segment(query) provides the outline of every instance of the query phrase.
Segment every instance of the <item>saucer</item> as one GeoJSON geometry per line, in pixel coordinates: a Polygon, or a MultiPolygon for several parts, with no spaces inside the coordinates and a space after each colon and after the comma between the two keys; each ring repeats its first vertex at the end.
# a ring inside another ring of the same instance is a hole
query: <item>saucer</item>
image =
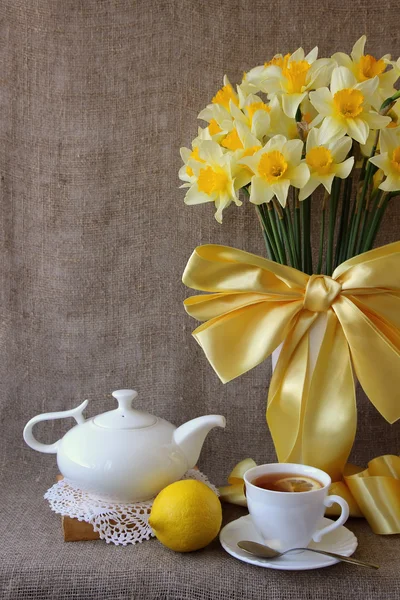
{"type": "MultiPolygon", "coordinates": [[[[257,566],[281,570],[308,570],[326,567],[340,562],[339,560],[326,556],[307,551],[290,554],[274,559],[266,559],[254,557],[238,547],[237,542],[243,540],[249,540],[264,543],[254,526],[249,514],[226,525],[221,531],[219,536],[220,542],[225,551],[234,557],[244,562],[257,566]]],[[[356,549],[358,544],[357,539],[354,534],[342,525],[337,529],[325,535],[319,543],[311,541],[308,547],[332,552],[346,556],[352,555],[356,549]]],[[[325,527],[334,521],[325,517],[318,524],[319,529],[325,527]]]]}

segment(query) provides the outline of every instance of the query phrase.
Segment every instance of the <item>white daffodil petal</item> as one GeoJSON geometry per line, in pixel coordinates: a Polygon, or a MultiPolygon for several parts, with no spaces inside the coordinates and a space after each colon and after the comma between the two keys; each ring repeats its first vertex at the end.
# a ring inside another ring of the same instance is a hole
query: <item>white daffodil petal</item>
{"type": "Polygon", "coordinates": [[[184,201],[186,205],[193,205],[205,203],[213,201],[212,197],[205,193],[200,191],[195,183],[188,191],[185,196],[184,201]]]}
{"type": "Polygon", "coordinates": [[[386,153],[375,155],[376,156],[370,158],[369,161],[373,164],[387,173],[390,162],[388,156],[389,155],[385,152],[386,153]]]}
{"type": "Polygon", "coordinates": [[[251,185],[250,202],[258,205],[263,203],[268,202],[273,198],[274,193],[271,188],[263,178],[259,177],[254,177],[251,181],[251,185]]]}
{"type": "Polygon", "coordinates": [[[247,121],[246,117],[242,111],[231,101],[230,102],[230,113],[233,119],[237,119],[237,120],[246,122],[247,121]]]}
{"type": "Polygon", "coordinates": [[[257,110],[254,114],[252,121],[252,131],[257,138],[261,141],[267,134],[269,130],[270,126],[270,117],[268,113],[264,110],[257,110]]]}
{"type": "Polygon", "coordinates": [[[189,176],[186,170],[188,166],[184,165],[179,169],[178,176],[181,181],[190,182],[191,179],[190,174],[189,176]]]}
{"type": "Polygon", "coordinates": [[[281,150],[287,141],[286,137],[282,135],[276,135],[270,139],[267,143],[264,148],[264,150],[269,152],[275,150],[281,150]]]}
{"type": "Polygon", "coordinates": [[[301,61],[305,60],[304,51],[302,47],[300,47],[292,54],[291,55],[289,59],[289,63],[295,61],[301,61]]]}
{"type": "Polygon", "coordinates": [[[187,163],[191,154],[191,150],[190,149],[185,147],[181,147],[180,150],[180,155],[182,159],[183,162],[187,163]]]}
{"type": "Polygon", "coordinates": [[[333,158],[336,163],[340,163],[344,161],[350,150],[352,146],[352,139],[346,136],[334,142],[330,146],[330,150],[333,158]]]}
{"type": "Polygon", "coordinates": [[[256,136],[252,134],[247,124],[241,122],[235,121],[234,125],[244,148],[250,148],[256,146],[260,146],[260,143],[256,136]]]}
{"type": "Polygon", "coordinates": [[[317,178],[311,177],[309,180],[301,190],[300,188],[299,197],[299,201],[302,201],[309,197],[315,190],[320,184],[320,182],[317,178]]]}
{"type": "Polygon", "coordinates": [[[361,144],[365,144],[368,137],[369,131],[369,127],[367,123],[358,117],[354,119],[347,119],[347,126],[348,132],[350,136],[361,144]]]}
{"type": "Polygon", "coordinates": [[[342,179],[344,179],[348,177],[353,167],[354,163],[354,157],[351,157],[346,160],[336,165],[334,169],[335,173],[336,176],[342,179]]]}
{"type": "Polygon", "coordinates": [[[391,122],[391,118],[386,116],[380,115],[372,110],[367,113],[363,113],[363,120],[369,125],[371,129],[382,129],[386,127],[391,122]]]}
{"type": "Polygon", "coordinates": [[[334,177],[334,174],[329,174],[331,175],[327,175],[321,176],[319,178],[320,182],[325,188],[328,193],[331,193],[331,189],[334,177]]]}
{"type": "Polygon", "coordinates": [[[307,152],[314,147],[319,145],[319,129],[315,128],[312,128],[309,132],[307,137],[306,144],[306,150],[307,152]]]}
{"type": "Polygon", "coordinates": [[[223,154],[223,151],[219,144],[213,141],[204,140],[199,147],[199,154],[200,158],[208,163],[218,163],[223,154]]]}
{"type": "Polygon", "coordinates": [[[287,116],[291,118],[295,118],[297,110],[300,104],[307,94],[305,92],[303,93],[284,94],[282,97],[282,106],[283,110],[287,116]]]}
{"type": "Polygon", "coordinates": [[[199,113],[197,118],[208,122],[213,118],[213,114],[212,107],[214,105],[209,105],[199,113]]]}
{"type": "Polygon", "coordinates": [[[306,184],[310,177],[310,172],[307,164],[304,162],[290,170],[290,180],[292,185],[297,188],[303,188],[306,184]]]}
{"type": "Polygon", "coordinates": [[[327,86],[330,82],[332,71],[336,67],[336,63],[331,59],[318,59],[312,64],[310,69],[307,74],[308,87],[312,87],[316,89],[327,86]]]}
{"type": "Polygon", "coordinates": [[[351,55],[352,58],[354,62],[358,63],[364,54],[365,45],[366,41],[366,36],[362,35],[355,43],[352,50],[351,55]]]}
{"type": "Polygon", "coordinates": [[[251,180],[253,176],[253,172],[252,174],[247,168],[244,168],[237,172],[237,173],[234,179],[234,185],[235,189],[240,189],[247,185],[251,180]]]}
{"type": "Polygon", "coordinates": [[[380,145],[381,153],[387,153],[392,154],[394,149],[400,146],[400,128],[393,129],[383,129],[380,133],[380,145]]]}
{"type": "Polygon", "coordinates": [[[387,192],[400,190],[400,177],[396,178],[390,175],[379,185],[379,188],[387,192]]]}
{"type": "Polygon", "coordinates": [[[259,156],[257,156],[257,152],[255,155],[242,158],[238,162],[239,165],[244,165],[250,168],[254,173],[258,172],[257,168],[260,160],[259,156]]]}
{"type": "Polygon", "coordinates": [[[314,63],[317,59],[318,55],[318,46],[316,46],[305,56],[304,60],[306,61],[310,64],[314,63]]]}
{"type": "Polygon", "coordinates": [[[366,99],[369,102],[372,96],[376,90],[379,84],[379,79],[377,76],[357,84],[357,85],[353,86],[360,91],[366,99]]]}
{"type": "Polygon", "coordinates": [[[222,224],[222,215],[224,208],[226,208],[229,204],[225,197],[223,200],[222,197],[218,197],[218,198],[215,202],[216,211],[214,215],[214,216],[218,223],[222,224]]]}
{"type": "Polygon", "coordinates": [[[352,88],[357,84],[357,80],[353,74],[348,68],[340,66],[335,68],[332,73],[331,86],[331,92],[333,96],[339,91],[346,88],[352,88]]]}
{"type": "Polygon", "coordinates": [[[328,116],[331,112],[333,99],[330,91],[326,86],[315,91],[310,92],[309,97],[311,103],[318,112],[324,116],[328,116]]]}
{"type": "Polygon", "coordinates": [[[282,149],[282,151],[287,161],[292,164],[296,165],[300,162],[304,146],[304,144],[300,139],[289,140],[286,143],[282,149]]]}
{"type": "Polygon", "coordinates": [[[338,52],[332,55],[332,59],[336,62],[338,66],[343,66],[351,70],[353,66],[353,62],[350,57],[346,54],[342,52],[338,52]]]}
{"type": "Polygon", "coordinates": [[[335,117],[328,116],[324,120],[321,125],[319,132],[319,143],[324,144],[339,138],[345,135],[347,131],[347,128],[343,120],[333,118],[335,117]]]}
{"type": "Polygon", "coordinates": [[[286,205],[287,198],[290,185],[290,183],[288,180],[284,180],[277,183],[276,183],[271,186],[275,195],[277,198],[282,207],[285,207],[286,205]]]}

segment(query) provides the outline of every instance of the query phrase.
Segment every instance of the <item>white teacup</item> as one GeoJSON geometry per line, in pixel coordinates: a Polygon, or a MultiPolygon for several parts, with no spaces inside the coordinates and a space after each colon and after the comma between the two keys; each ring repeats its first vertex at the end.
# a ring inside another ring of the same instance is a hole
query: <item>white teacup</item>
{"type": "Polygon", "coordinates": [[[347,502],[338,495],[328,495],[331,479],[328,474],[321,470],[310,466],[285,463],[261,465],[250,469],[245,473],[244,477],[248,507],[253,523],[267,545],[279,551],[283,551],[293,548],[306,548],[312,539],[318,543],[324,535],[343,525],[349,517],[349,508],[347,502]],[[321,488],[304,492],[286,492],[274,491],[256,486],[253,482],[261,476],[275,473],[290,474],[310,477],[322,484],[321,488]],[[329,507],[338,502],[342,509],[340,517],[333,523],[321,529],[317,529],[318,524],[325,512],[325,507],[329,507]]]}

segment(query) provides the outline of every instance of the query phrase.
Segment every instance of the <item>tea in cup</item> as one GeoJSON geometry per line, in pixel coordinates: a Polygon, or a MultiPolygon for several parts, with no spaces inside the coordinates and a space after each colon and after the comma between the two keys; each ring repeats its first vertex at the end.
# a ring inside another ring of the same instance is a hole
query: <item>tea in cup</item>
{"type": "Polygon", "coordinates": [[[344,524],[349,517],[349,508],[347,502],[338,495],[328,495],[331,480],[328,474],[321,470],[310,466],[284,463],[262,465],[249,469],[244,476],[248,509],[255,527],[262,537],[267,545],[281,552],[292,548],[307,547],[311,540],[319,542],[323,536],[344,524]],[[340,517],[334,522],[318,530],[318,524],[325,512],[325,508],[330,506],[337,502],[342,508],[340,517]]]}

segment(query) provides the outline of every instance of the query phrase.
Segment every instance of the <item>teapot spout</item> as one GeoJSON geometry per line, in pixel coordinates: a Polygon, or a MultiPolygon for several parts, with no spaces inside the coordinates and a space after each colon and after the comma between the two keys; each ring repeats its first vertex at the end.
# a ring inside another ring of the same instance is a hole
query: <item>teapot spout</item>
{"type": "Polygon", "coordinates": [[[185,423],[175,430],[173,436],[175,442],[185,456],[188,464],[188,469],[193,468],[197,462],[205,439],[210,430],[215,427],[220,427],[225,428],[226,422],[225,417],[218,415],[208,415],[199,417],[185,423]]]}

